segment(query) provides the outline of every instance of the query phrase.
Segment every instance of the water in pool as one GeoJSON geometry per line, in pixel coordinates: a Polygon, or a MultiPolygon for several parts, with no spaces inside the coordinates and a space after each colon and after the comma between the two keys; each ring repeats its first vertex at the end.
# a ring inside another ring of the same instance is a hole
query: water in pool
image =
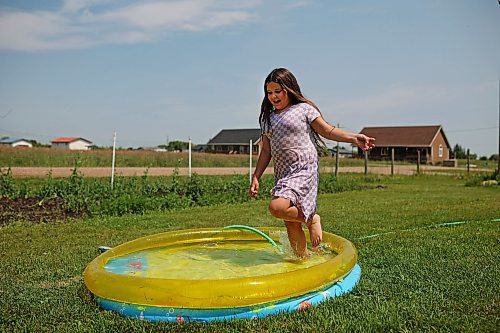
{"type": "Polygon", "coordinates": [[[307,259],[299,259],[290,255],[284,243],[285,255],[279,254],[277,250],[266,241],[230,241],[228,242],[194,244],[189,246],[177,247],[170,246],[153,248],[135,252],[122,256],[110,259],[104,267],[108,271],[117,274],[150,278],[193,280],[208,279],[224,279],[248,277],[282,273],[311,267],[327,261],[337,254],[325,247],[320,253],[312,253],[307,259]]]}

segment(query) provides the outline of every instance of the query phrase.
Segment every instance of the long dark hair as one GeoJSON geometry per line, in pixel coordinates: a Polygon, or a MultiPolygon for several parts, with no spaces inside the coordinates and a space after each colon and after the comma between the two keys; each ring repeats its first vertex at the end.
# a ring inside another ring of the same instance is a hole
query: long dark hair
{"type": "MultiPolygon", "coordinates": [[[[311,101],[302,94],[300,87],[294,75],[286,68],[276,68],[267,76],[264,82],[264,97],[261,106],[261,112],[259,118],[262,129],[266,128],[270,129],[271,125],[270,122],[270,116],[273,111],[273,106],[267,97],[267,85],[271,82],[279,84],[283,89],[287,91],[288,97],[292,105],[302,103],[306,103],[311,105],[321,113],[320,109],[311,101]]],[[[312,129],[314,136],[315,142],[317,146],[324,145],[323,141],[317,132],[312,129]]]]}

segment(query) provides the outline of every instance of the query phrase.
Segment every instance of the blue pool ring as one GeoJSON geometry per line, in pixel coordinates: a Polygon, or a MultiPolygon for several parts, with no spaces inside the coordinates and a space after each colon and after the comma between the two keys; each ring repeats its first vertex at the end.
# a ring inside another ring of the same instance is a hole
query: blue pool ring
{"type": "Polygon", "coordinates": [[[156,321],[177,322],[181,323],[187,321],[207,322],[240,319],[256,319],[283,312],[291,312],[308,308],[316,305],[328,299],[340,296],[351,291],[359,281],[361,274],[361,268],[357,263],[347,276],[326,288],[297,297],[276,302],[246,307],[214,309],[201,309],[173,308],[139,305],[113,301],[106,298],[96,297],[96,301],[103,309],[113,311],[125,316],[141,320],[156,321]]]}

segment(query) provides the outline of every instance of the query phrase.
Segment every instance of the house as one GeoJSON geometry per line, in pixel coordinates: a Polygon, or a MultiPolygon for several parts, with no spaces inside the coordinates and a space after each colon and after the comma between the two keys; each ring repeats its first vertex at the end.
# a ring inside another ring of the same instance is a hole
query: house
{"type": "Polygon", "coordinates": [[[7,138],[3,138],[5,139],[0,139],[0,144],[4,145],[8,145],[12,147],[25,147],[32,148],[33,146],[31,142],[25,139],[19,139],[7,138]]]}
{"type": "Polygon", "coordinates": [[[261,138],[261,134],[260,129],[223,129],[213,138],[208,142],[206,151],[210,152],[232,154],[248,154],[250,151],[250,140],[252,140],[252,150],[253,154],[258,154],[258,149],[261,138]]]}
{"type": "MultiPolygon", "coordinates": [[[[394,159],[401,161],[417,161],[418,157],[418,151],[420,151],[420,163],[437,164],[442,163],[450,158],[450,150],[451,148],[441,125],[433,125],[431,126],[405,126],[383,127],[364,127],[360,133],[376,139],[375,144],[375,148],[369,152],[370,159],[379,160],[391,160],[392,150],[394,148],[394,159]]],[[[363,155],[363,151],[359,150],[358,155],[363,155]]]]}
{"type": "MultiPolygon", "coordinates": [[[[354,147],[350,147],[350,149],[343,147],[345,146],[340,146],[338,150],[339,150],[339,158],[350,157],[354,157],[356,154],[354,149],[356,148],[354,147]]],[[[336,146],[333,147],[328,149],[329,152],[332,157],[334,157],[336,156],[337,148],[336,146]]]]}
{"type": "Polygon", "coordinates": [[[51,141],[52,145],[52,148],[57,148],[73,150],[89,150],[92,145],[92,142],[83,138],[79,137],[61,137],[55,139],[51,141]]]}

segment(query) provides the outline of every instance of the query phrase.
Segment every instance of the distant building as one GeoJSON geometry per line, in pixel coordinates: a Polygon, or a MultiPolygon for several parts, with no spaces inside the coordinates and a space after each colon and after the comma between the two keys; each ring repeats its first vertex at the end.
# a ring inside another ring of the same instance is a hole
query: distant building
{"type": "Polygon", "coordinates": [[[3,139],[0,139],[0,144],[3,145],[8,145],[12,147],[26,147],[31,148],[33,147],[32,143],[25,139],[20,139],[7,138],[3,139]]]}
{"type": "MultiPolygon", "coordinates": [[[[394,148],[394,159],[401,161],[416,161],[420,150],[420,160],[422,163],[435,164],[442,163],[450,158],[449,152],[451,147],[446,137],[442,126],[438,125],[430,126],[408,126],[386,127],[366,127],[362,129],[361,133],[376,139],[375,144],[375,148],[369,152],[370,159],[379,160],[390,160],[394,148]]],[[[363,151],[359,148],[358,154],[363,156],[363,151]]]]}
{"type": "Polygon", "coordinates": [[[74,150],[89,150],[92,145],[93,145],[91,141],[85,139],[80,137],[60,137],[62,138],[57,138],[51,141],[52,147],[52,148],[56,148],[74,150]]]}
{"type": "MultiPolygon", "coordinates": [[[[350,147],[351,149],[346,148],[342,146],[340,146],[339,149],[339,158],[350,157],[358,156],[357,155],[357,149],[355,153],[354,148],[355,147],[350,147]]],[[[335,157],[337,152],[337,147],[335,146],[333,147],[328,149],[332,157],[335,157]]]]}
{"type": "Polygon", "coordinates": [[[198,144],[194,146],[193,151],[198,152],[206,152],[208,148],[209,147],[205,144],[198,144]]]}
{"type": "Polygon", "coordinates": [[[258,154],[258,148],[260,143],[261,137],[260,129],[223,129],[212,139],[206,144],[206,151],[210,152],[232,154],[248,154],[250,151],[250,140],[252,140],[252,151],[254,154],[258,154]]]}

